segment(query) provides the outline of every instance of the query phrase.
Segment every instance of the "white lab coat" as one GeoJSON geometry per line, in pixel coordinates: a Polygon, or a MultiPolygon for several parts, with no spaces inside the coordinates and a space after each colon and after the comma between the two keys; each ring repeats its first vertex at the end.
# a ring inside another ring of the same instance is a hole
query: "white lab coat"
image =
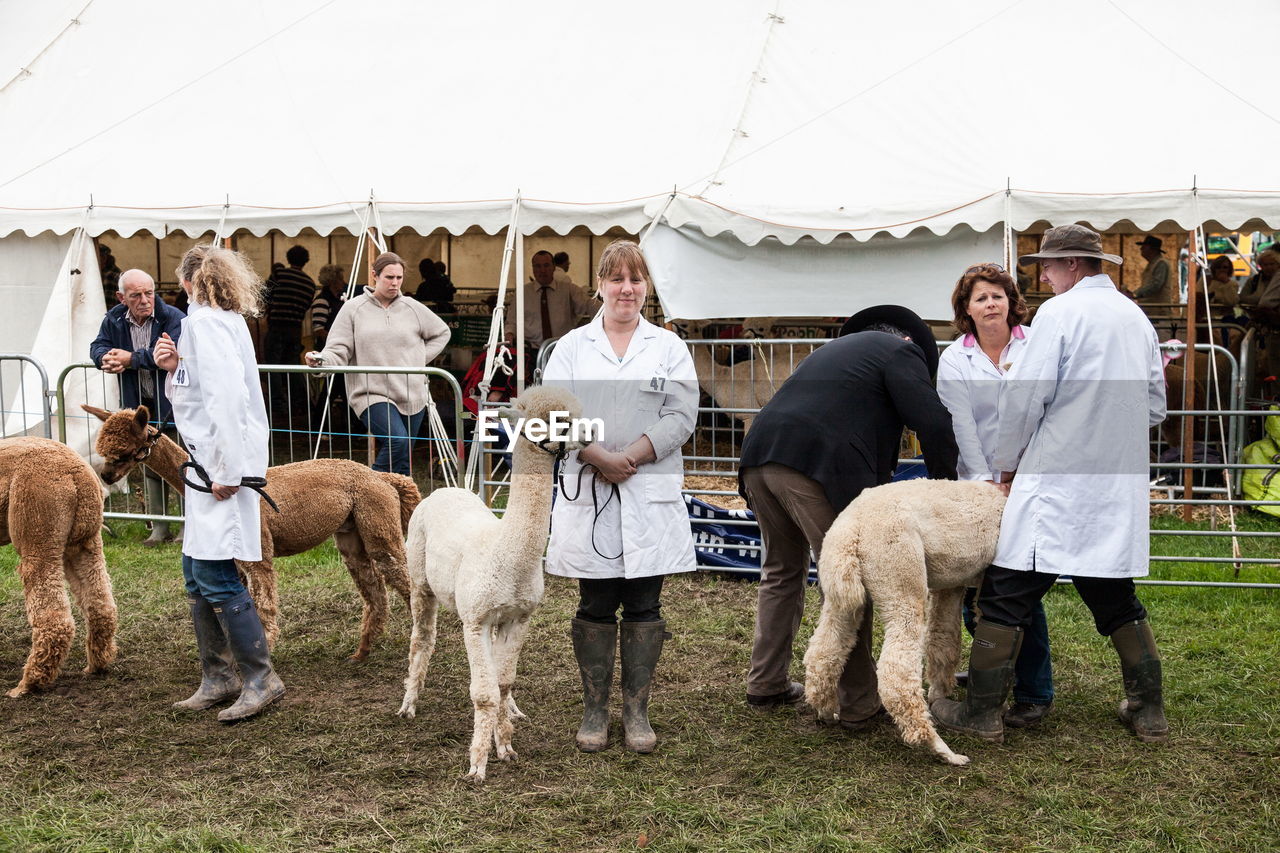
{"type": "MultiPolygon", "coordinates": [[[[238,485],[243,477],[265,477],[268,461],[269,426],[262,396],[252,342],[244,319],[236,313],[192,302],[178,342],[179,367],[168,376],[166,390],[172,403],[174,422],[192,458],[204,467],[214,484],[238,485]]],[[[256,561],[261,559],[260,498],[257,492],[243,488],[224,502],[188,487],[184,493],[186,518],[182,553],[195,559],[256,561]]],[[[198,477],[188,469],[186,478],[199,483],[198,477]]]]}
{"type": "Polygon", "coordinates": [[[991,461],[994,454],[997,435],[999,392],[1008,371],[1020,358],[1031,328],[1017,325],[1012,331],[1011,337],[1001,356],[1001,364],[998,368],[983,352],[974,335],[968,334],[950,344],[941,354],[937,374],[937,390],[940,398],[950,412],[959,454],[957,469],[959,479],[992,481],[994,477],[991,461]]]}
{"type": "Polygon", "coordinates": [[[1028,342],[1001,388],[998,440],[991,464],[996,471],[1018,470],[1003,517],[995,564],[1009,569],[1102,578],[1141,577],[1149,571],[1149,428],[1163,421],[1166,408],[1162,361],[1154,328],[1138,306],[1119,292],[1106,274],[1081,279],[1072,289],[1047,301],[1037,313],[1028,342]]]}
{"type": "Polygon", "coordinates": [[[612,489],[602,477],[595,485],[595,506],[592,499],[593,470],[584,471],[575,450],[562,463],[563,490],[556,495],[547,558],[548,573],[579,578],[632,578],[695,570],[696,563],[687,511],[682,498],[683,464],[680,448],[693,432],[698,402],[697,376],[687,347],[677,335],[641,319],[621,363],[613,352],[599,316],[588,325],[568,332],[556,345],[544,375],[544,384],[568,388],[582,403],[584,416],[604,419],[604,447],[620,451],[643,434],[651,440],[657,457],[619,486],[619,498],[611,499],[612,489]]]}

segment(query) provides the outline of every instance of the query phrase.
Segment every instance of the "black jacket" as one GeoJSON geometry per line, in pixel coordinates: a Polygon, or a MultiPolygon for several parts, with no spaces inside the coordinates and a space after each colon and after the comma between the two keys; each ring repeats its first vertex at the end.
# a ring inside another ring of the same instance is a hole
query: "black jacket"
{"type": "Polygon", "coordinates": [[[956,479],[958,453],[949,413],[936,394],[923,354],[916,344],[883,332],[858,332],[832,341],[807,356],[755,418],[742,446],[740,469],[774,463],[793,468],[821,484],[834,510],[840,513],[863,489],[889,482],[897,464],[903,425],[915,431],[922,445],[928,476],[939,479],[956,479]]]}
{"type": "Polygon", "coordinates": [[[141,403],[138,370],[156,371],[156,395],[159,412],[152,412],[152,420],[162,422],[169,417],[171,409],[164,388],[165,373],[156,367],[153,356],[153,348],[162,333],[167,332],[176,343],[180,339],[181,323],[185,316],[182,311],[167,304],[156,296],[149,348],[134,350],[127,318],[127,306],[121,303],[110,309],[104,317],[97,338],[90,344],[90,357],[96,366],[101,367],[102,357],[112,348],[124,349],[132,353],[131,367],[120,374],[122,404],[126,407],[136,407],[141,403]]]}

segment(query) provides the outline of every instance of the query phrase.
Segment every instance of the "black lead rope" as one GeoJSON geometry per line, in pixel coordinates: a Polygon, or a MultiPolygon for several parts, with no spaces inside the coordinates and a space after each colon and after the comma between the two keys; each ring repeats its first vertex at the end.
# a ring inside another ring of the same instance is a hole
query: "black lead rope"
{"type": "Polygon", "coordinates": [[[564,482],[563,465],[557,475],[560,495],[569,501],[576,501],[582,491],[582,476],[589,468],[592,472],[591,491],[593,506],[593,518],[591,532],[591,544],[596,553],[604,559],[613,560],[620,558],[623,552],[611,557],[602,553],[596,543],[596,528],[599,520],[604,511],[613,499],[617,498],[620,506],[621,500],[618,484],[606,481],[610,487],[610,493],[603,505],[599,504],[595,486],[601,479],[600,470],[590,463],[582,463],[576,479],[577,491],[573,496],[567,496],[564,482]]]}
{"type": "MultiPolygon", "coordinates": [[[[212,482],[207,472],[198,462],[189,459],[180,466],[180,475],[183,481],[188,487],[204,493],[212,493],[212,482]],[[186,478],[185,470],[191,468],[202,481],[204,485],[195,483],[186,478]]],[[[272,509],[279,513],[280,511],[276,503],[265,490],[268,481],[263,477],[245,477],[240,480],[239,486],[255,491],[265,500],[272,509]]]]}

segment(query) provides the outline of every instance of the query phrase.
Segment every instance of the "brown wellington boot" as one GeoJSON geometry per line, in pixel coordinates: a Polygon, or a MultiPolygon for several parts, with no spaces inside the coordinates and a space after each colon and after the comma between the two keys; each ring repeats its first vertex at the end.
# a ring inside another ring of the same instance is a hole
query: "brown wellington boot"
{"type": "Polygon", "coordinates": [[[650,753],[656,748],[656,735],[650,725],[647,714],[652,677],[665,640],[672,636],[665,631],[665,620],[649,622],[621,622],[621,680],[623,696],[623,719],[626,748],[637,753],[650,753]]]}
{"type": "Polygon", "coordinates": [[[945,729],[971,735],[990,742],[1002,743],[1004,738],[1003,706],[1014,679],[1014,666],[1022,640],[1022,629],[980,620],[973,636],[966,696],[964,700],[939,699],[932,703],[930,710],[937,725],[945,729]]]}
{"type": "Polygon", "coordinates": [[[597,752],[608,748],[608,735],[609,715],[608,700],[613,677],[616,643],[618,632],[616,623],[597,623],[575,618],[571,623],[571,636],[583,686],[583,718],[576,736],[576,743],[579,750],[587,752],[597,752]]]}
{"type": "Polygon", "coordinates": [[[1162,664],[1151,628],[1146,620],[1140,620],[1120,626],[1110,637],[1120,658],[1126,698],[1119,703],[1118,716],[1134,733],[1140,741],[1150,743],[1167,741],[1169,732],[1163,706],[1162,677],[1162,664]]]}

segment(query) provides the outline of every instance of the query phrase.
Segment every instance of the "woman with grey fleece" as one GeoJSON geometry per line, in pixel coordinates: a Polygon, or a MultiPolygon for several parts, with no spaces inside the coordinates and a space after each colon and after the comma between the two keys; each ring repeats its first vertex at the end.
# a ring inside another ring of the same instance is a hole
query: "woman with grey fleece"
{"type": "MultiPolygon", "coordinates": [[[[427,366],[447,345],[451,333],[444,321],[412,297],[402,295],[405,263],[396,253],[384,252],[374,262],[375,283],[343,305],[330,328],[324,351],[306,353],[308,365],[356,365],[402,367],[427,366]]],[[[375,439],[378,452],[372,469],[409,475],[411,443],[420,426],[430,400],[424,375],[369,374],[353,373],[346,376],[348,402],[375,439]]]]}

